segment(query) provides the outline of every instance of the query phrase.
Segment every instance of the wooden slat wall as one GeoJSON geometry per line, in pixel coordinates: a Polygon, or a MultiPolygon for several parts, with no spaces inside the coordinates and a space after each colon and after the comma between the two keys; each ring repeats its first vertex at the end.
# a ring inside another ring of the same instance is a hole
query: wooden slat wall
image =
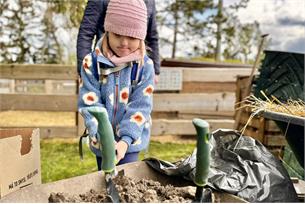
{"type": "Polygon", "coordinates": [[[27,126],[23,127],[18,126],[18,127],[11,126],[9,127],[1,127],[1,129],[5,129],[26,128],[39,128],[40,130],[40,138],[45,138],[43,139],[50,138],[68,138],[75,137],[78,135],[80,136],[78,132],[78,128],[77,126],[61,127],[51,126],[53,127],[45,127],[41,126],[37,127],[35,126],[31,127],[27,126]]]}
{"type": "MultiPolygon", "coordinates": [[[[194,127],[192,123],[192,120],[185,120],[181,119],[177,120],[159,119],[155,119],[157,120],[153,120],[152,129],[152,135],[195,135],[196,133],[194,127]]],[[[205,120],[209,123],[210,127],[210,131],[213,131],[219,128],[227,128],[229,129],[233,127],[234,122],[235,121],[222,119],[223,120],[215,120],[211,119],[209,120],[205,120]]]]}
{"type": "Polygon", "coordinates": [[[190,113],[190,112],[195,113],[207,111],[213,111],[217,112],[226,111],[233,111],[235,95],[232,93],[213,93],[209,94],[203,93],[180,93],[176,94],[154,94],[154,105],[153,110],[156,111],[170,112],[175,111],[190,113]]]}
{"type": "MultiPolygon", "coordinates": [[[[154,119],[153,122],[153,126],[151,134],[154,135],[195,135],[195,130],[192,124],[192,120],[182,120],[174,119],[176,120],[162,119],[154,119]]],[[[78,129],[76,126],[68,127],[36,127],[32,126],[31,128],[40,128],[40,134],[41,138],[55,138],[59,137],[63,138],[67,137],[71,137],[71,135],[79,135],[82,133],[78,133],[78,129]]],[[[231,120],[215,120],[207,120],[210,126],[210,130],[213,131],[219,128],[232,128],[234,122],[231,120]]],[[[28,128],[30,127],[14,127],[12,126],[8,128],[28,128]]]]}
{"type": "MultiPolygon", "coordinates": [[[[57,65],[53,64],[43,65],[12,64],[11,64],[0,64],[0,75],[2,79],[33,79],[66,80],[77,80],[78,76],[76,66],[66,65],[57,65]]],[[[180,67],[174,69],[181,69],[183,72],[183,82],[235,82],[238,75],[249,76],[252,69],[248,68],[203,68],[205,69],[193,68],[180,67]]],[[[166,68],[162,66],[161,70],[166,68]]],[[[172,67],[168,69],[173,69],[172,67]]]]}
{"type": "MultiPolygon", "coordinates": [[[[227,93],[199,94],[167,94],[154,94],[154,103],[153,110],[157,112],[174,112],[176,111],[182,113],[213,113],[220,115],[224,112],[233,114],[234,110],[234,100],[235,96],[231,93],[227,93]]],[[[1,111],[10,110],[20,110],[43,111],[47,110],[50,111],[60,111],[58,112],[66,111],[77,112],[77,95],[44,95],[22,94],[1,94],[0,97],[1,104],[0,109],[1,111]]]]}
{"type": "Polygon", "coordinates": [[[77,110],[77,95],[44,95],[22,94],[1,94],[0,97],[1,104],[0,109],[1,111],[12,110],[19,110],[42,111],[60,111],[58,112],[67,111],[76,112],[77,110]]]}
{"type": "MultiPolygon", "coordinates": [[[[232,68],[174,68],[183,70],[183,83],[181,93],[168,93],[156,92],[154,95],[154,105],[153,109],[154,113],[152,135],[194,135],[195,131],[192,125],[191,119],[195,117],[200,117],[207,120],[210,124],[212,130],[219,128],[233,128],[233,121],[235,99],[236,83],[236,75],[249,75],[251,70],[248,68],[232,68]],[[171,115],[174,117],[163,117],[167,115],[171,115]]],[[[52,111],[66,111],[77,112],[77,95],[29,94],[0,94],[0,111],[13,110],[52,111]]],[[[75,66],[65,65],[19,65],[13,64],[11,65],[0,65],[0,77],[4,79],[32,79],[55,80],[77,80],[78,76],[75,66]]],[[[72,127],[40,127],[42,137],[67,137],[67,135],[79,135],[83,128],[81,124],[77,125],[82,128],[72,127]]]]}
{"type": "Polygon", "coordinates": [[[18,64],[0,64],[0,77],[3,79],[39,79],[60,80],[77,80],[78,76],[76,66],[67,65],[47,64],[38,65],[18,64]]]}
{"type": "Polygon", "coordinates": [[[194,68],[182,68],[183,70],[183,81],[186,82],[235,82],[238,75],[242,75],[246,76],[250,75],[251,71],[251,69],[247,68],[206,68],[202,69],[194,68]]]}

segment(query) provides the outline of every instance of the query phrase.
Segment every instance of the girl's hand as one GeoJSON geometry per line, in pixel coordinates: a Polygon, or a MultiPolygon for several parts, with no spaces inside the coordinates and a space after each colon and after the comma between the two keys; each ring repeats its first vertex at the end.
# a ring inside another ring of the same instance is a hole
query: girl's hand
{"type": "Polygon", "coordinates": [[[115,148],[117,152],[117,162],[118,162],[122,159],[123,159],[125,155],[128,148],[128,144],[127,143],[123,141],[120,141],[115,144],[115,148]]]}

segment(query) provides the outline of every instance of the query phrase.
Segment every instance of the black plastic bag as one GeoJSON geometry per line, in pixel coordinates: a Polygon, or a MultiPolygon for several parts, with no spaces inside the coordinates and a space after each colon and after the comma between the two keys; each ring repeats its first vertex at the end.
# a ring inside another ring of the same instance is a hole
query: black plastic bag
{"type": "MultiPolygon", "coordinates": [[[[297,194],[286,170],[279,160],[274,157],[259,141],[247,136],[240,136],[239,132],[233,130],[219,129],[212,133],[210,143],[211,152],[210,169],[208,185],[215,190],[222,191],[238,196],[250,202],[298,202],[297,194]]],[[[196,149],[189,157],[178,163],[172,163],[152,158],[144,159],[151,167],[160,172],[170,176],[181,176],[185,179],[190,180],[194,180],[196,160],[196,149]]]]}

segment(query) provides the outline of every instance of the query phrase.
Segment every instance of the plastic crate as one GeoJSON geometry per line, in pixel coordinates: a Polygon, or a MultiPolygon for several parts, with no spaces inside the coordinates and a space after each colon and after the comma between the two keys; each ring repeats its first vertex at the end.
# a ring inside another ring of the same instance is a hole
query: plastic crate
{"type": "Polygon", "coordinates": [[[162,68],[161,71],[159,81],[156,87],[156,90],[161,91],[180,91],[182,88],[182,84],[183,80],[182,75],[182,70],[180,69],[166,68],[162,68]]]}

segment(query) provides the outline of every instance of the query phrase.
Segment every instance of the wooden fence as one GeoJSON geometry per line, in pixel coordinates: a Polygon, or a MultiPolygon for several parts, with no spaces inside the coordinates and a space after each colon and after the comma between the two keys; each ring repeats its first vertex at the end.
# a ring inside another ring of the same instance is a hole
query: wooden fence
{"type": "MultiPolygon", "coordinates": [[[[161,67],[160,85],[173,82],[170,80],[178,80],[169,78],[175,71],[181,73],[181,85],[178,89],[172,90],[166,90],[166,88],[161,88],[154,93],[153,120],[152,135],[194,135],[195,133],[191,120],[195,117],[199,117],[207,120],[210,124],[212,130],[219,128],[233,128],[234,118],[234,111],[236,84],[236,79],[237,75],[249,76],[251,68],[230,67],[214,68],[203,68],[169,67],[171,68],[161,67]]],[[[76,124],[71,127],[40,127],[42,138],[57,137],[77,137],[83,130],[83,122],[77,112],[77,93],[63,94],[54,93],[47,88],[44,94],[26,93],[0,93],[0,111],[14,110],[75,112],[76,124]]],[[[50,84],[50,80],[72,80],[76,87],[78,76],[75,66],[65,65],[30,65],[4,64],[0,66],[0,79],[27,80],[44,80],[46,88],[50,84]]]]}

